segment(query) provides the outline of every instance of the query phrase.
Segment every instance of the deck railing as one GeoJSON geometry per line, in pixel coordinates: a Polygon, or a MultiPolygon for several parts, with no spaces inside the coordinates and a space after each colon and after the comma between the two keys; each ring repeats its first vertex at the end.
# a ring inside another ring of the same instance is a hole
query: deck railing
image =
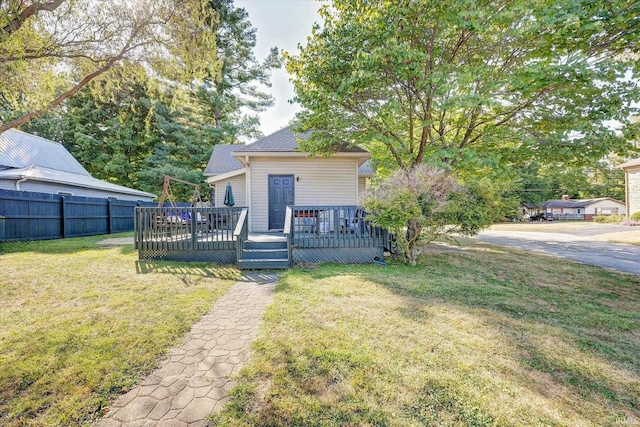
{"type": "Polygon", "coordinates": [[[293,224],[294,221],[293,216],[293,206],[286,206],[285,220],[284,224],[283,233],[287,242],[287,251],[289,263],[290,265],[293,258],[293,239],[294,235],[293,224]]]}
{"type": "Polygon", "coordinates": [[[141,251],[171,251],[235,249],[234,231],[243,208],[239,207],[228,208],[176,207],[137,207],[135,211],[135,248],[141,251]]]}
{"type": "Polygon", "coordinates": [[[234,232],[234,239],[236,242],[236,259],[238,260],[242,259],[242,255],[244,250],[244,244],[248,237],[248,223],[247,219],[248,215],[248,209],[244,208],[241,212],[238,219],[234,232]]]}
{"type": "Polygon", "coordinates": [[[391,240],[387,230],[374,226],[367,218],[367,214],[363,207],[352,205],[318,205],[314,206],[291,206],[292,240],[295,247],[306,248],[379,247],[391,248],[391,240]]]}

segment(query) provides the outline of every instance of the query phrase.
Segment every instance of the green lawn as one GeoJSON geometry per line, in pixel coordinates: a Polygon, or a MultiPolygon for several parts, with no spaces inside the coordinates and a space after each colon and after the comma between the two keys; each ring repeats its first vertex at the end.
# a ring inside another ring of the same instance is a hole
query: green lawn
{"type": "Polygon", "coordinates": [[[236,269],[205,264],[156,263],[152,264],[137,264],[137,254],[131,246],[106,247],[96,244],[103,236],[39,242],[0,244],[0,383],[0,426],[71,426],[86,425],[98,416],[111,399],[134,384],[146,373],[152,370],[165,352],[179,343],[186,332],[240,276],[236,269]]]}
{"type": "Polygon", "coordinates": [[[326,265],[308,269],[292,269],[282,276],[250,360],[241,373],[231,401],[219,416],[212,418],[213,425],[234,426],[528,426],[602,426],[640,425],[640,278],[551,258],[464,240],[460,251],[425,254],[416,267],[393,264],[386,267],[326,265]]]}

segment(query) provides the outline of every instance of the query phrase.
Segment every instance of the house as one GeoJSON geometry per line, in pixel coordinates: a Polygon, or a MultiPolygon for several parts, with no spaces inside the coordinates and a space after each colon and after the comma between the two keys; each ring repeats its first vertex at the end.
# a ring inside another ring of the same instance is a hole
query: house
{"type": "Polygon", "coordinates": [[[373,173],[369,160],[370,154],[361,148],[353,147],[343,149],[328,157],[311,157],[306,153],[299,150],[298,140],[309,138],[310,132],[295,135],[291,125],[248,145],[216,145],[204,172],[208,182],[212,187],[212,201],[215,206],[223,206],[224,193],[228,182],[232,187],[236,206],[243,206],[249,209],[249,232],[264,232],[272,230],[282,230],[285,217],[285,209],[287,205],[307,206],[314,205],[356,205],[361,204],[367,180],[373,173]]]}
{"type": "Polygon", "coordinates": [[[618,167],[624,171],[625,175],[626,211],[629,215],[640,211],[640,158],[625,163],[619,166],[618,167]]]}
{"type": "Polygon", "coordinates": [[[49,140],[14,129],[10,129],[0,134],[0,189],[46,193],[98,198],[113,198],[121,200],[146,201],[151,201],[157,196],[153,194],[110,183],[93,178],[84,168],[66,149],[61,143],[49,140]]]}
{"type": "Polygon", "coordinates": [[[595,216],[625,214],[626,208],[623,202],[608,197],[589,199],[570,199],[568,195],[563,195],[562,199],[546,201],[540,205],[543,212],[550,212],[562,219],[575,219],[592,220],[595,216]]]}
{"type": "Polygon", "coordinates": [[[204,172],[211,187],[213,207],[165,208],[136,208],[136,224],[135,245],[141,260],[155,259],[233,263],[242,269],[287,268],[294,263],[301,264],[323,262],[358,263],[383,262],[384,251],[395,252],[394,235],[368,221],[366,212],[360,207],[368,179],[374,174],[369,162],[370,154],[359,148],[343,148],[329,156],[312,156],[299,150],[298,140],[310,137],[310,133],[295,134],[292,127],[287,127],[248,145],[217,145],[204,172]],[[231,207],[223,205],[228,184],[232,189],[235,205],[231,207]],[[182,218],[202,218],[202,221],[188,221],[184,224],[166,220],[177,215],[182,218]]]}
{"type": "Polygon", "coordinates": [[[520,205],[519,210],[521,218],[525,219],[529,217],[538,213],[539,209],[538,205],[528,202],[522,202],[520,205]]]}

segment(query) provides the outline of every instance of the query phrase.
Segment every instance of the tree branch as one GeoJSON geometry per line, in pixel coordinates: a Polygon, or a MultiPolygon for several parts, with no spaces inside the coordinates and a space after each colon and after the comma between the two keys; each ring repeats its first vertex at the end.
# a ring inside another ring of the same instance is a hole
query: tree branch
{"type": "Polygon", "coordinates": [[[25,8],[22,12],[3,28],[0,34],[0,39],[8,36],[21,28],[24,23],[31,17],[41,11],[53,11],[59,7],[66,0],[51,0],[51,1],[44,3],[37,2],[25,8]]]}

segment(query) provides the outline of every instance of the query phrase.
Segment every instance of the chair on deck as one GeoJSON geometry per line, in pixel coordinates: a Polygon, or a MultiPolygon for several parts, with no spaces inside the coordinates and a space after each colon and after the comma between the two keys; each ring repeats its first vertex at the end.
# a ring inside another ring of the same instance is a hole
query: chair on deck
{"type": "Polygon", "coordinates": [[[354,232],[357,237],[361,237],[362,233],[368,232],[368,227],[364,221],[365,213],[362,209],[350,209],[345,212],[345,229],[349,232],[354,232]]]}

